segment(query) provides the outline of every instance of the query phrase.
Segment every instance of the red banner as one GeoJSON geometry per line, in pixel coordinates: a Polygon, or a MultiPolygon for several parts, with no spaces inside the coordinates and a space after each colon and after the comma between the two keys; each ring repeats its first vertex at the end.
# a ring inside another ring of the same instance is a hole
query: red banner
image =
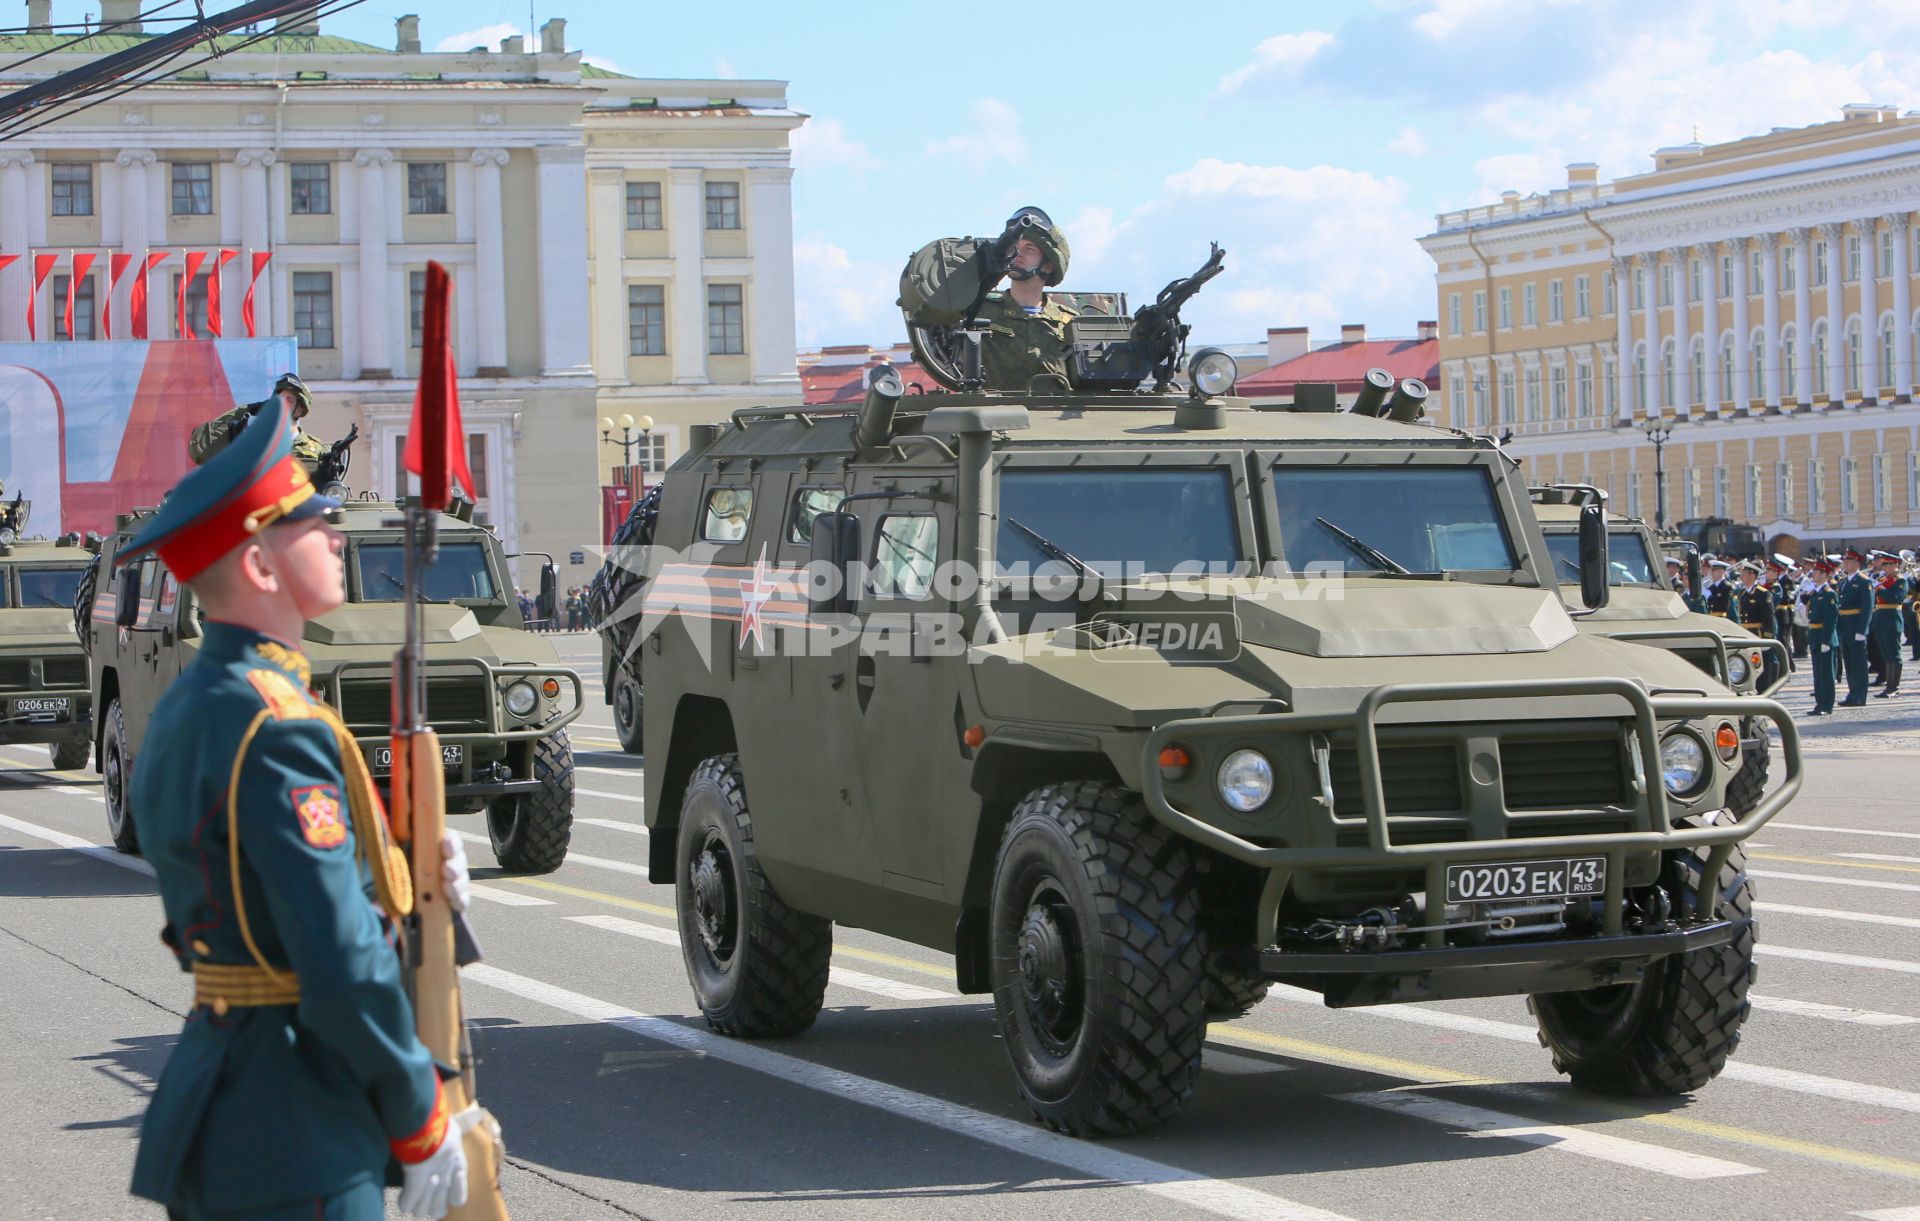
{"type": "Polygon", "coordinates": [[[59,256],[55,254],[40,254],[34,256],[34,272],[27,307],[27,327],[30,340],[37,339],[37,327],[36,310],[37,296],[46,279],[58,262],[59,256]]]}
{"type": "Polygon", "coordinates": [[[109,255],[109,285],[102,307],[102,330],[104,338],[111,340],[113,336],[112,317],[112,301],[118,282],[135,257],[129,254],[115,253],[109,255]]]}
{"type": "Polygon", "coordinates": [[[185,255],[185,269],[178,283],[177,296],[176,332],[178,337],[191,340],[198,338],[191,327],[186,302],[189,289],[206,257],[206,251],[187,251],[185,255]]]}
{"type": "Polygon", "coordinates": [[[74,252],[72,256],[72,273],[69,280],[67,296],[64,309],[64,320],[66,333],[69,339],[77,338],[74,324],[75,320],[75,302],[85,278],[97,256],[92,253],[84,253],[74,252]]]}
{"type": "Polygon", "coordinates": [[[165,252],[149,252],[136,275],[130,294],[130,308],[132,315],[131,338],[144,340],[148,338],[148,310],[149,278],[151,270],[166,260],[170,256],[165,252]]]}
{"type": "Polygon", "coordinates": [[[254,301],[257,282],[271,257],[271,252],[251,252],[251,275],[243,301],[242,318],[247,338],[256,338],[254,301]]]}
{"type": "Polygon", "coordinates": [[[431,509],[444,510],[450,502],[452,487],[458,483],[469,500],[477,500],[469,464],[459,406],[454,357],[449,330],[452,285],[450,276],[440,263],[428,261],[422,315],[421,372],[402,460],[403,466],[420,477],[421,503],[431,509]]]}
{"type": "Polygon", "coordinates": [[[226,263],[237,256],[238,250],[223,248],[218,251],[214,264],[209,273],[208,296],[208,328],[213,338],[223,337],[223,326],[221,300],[221,271],[226,263]]]}
{"type": "Polygon", "coordinates": [[[0,271],[2,271],[22,256],[16,255],[0,255],[0,271]]]}

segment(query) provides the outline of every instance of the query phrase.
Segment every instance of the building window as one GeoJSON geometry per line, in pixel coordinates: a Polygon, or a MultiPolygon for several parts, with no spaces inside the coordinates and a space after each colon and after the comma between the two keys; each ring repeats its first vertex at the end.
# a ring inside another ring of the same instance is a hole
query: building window
{"type": "Polygon", "coordinates": [[[1565,420],[1568,414],[1567,372],[1564,367],[1556,367],[1550,373],[1550,401],[1551,415],[1554,420],[1565,420]]]}
{"type": "MultiPolygon", "coordinates": [[[[1490,427],[1489,398],[1484,377],[1476,375],[1473,388],[1474,416],[1474,426],[1481,428],[1490,427]]],[[[1920,457],[1920,451],[1916,451],[1916,455],[1920,457]]]]}
{"type": "Polygon", "coordinates": [[[1513,324],[1512,297],[1512,290],[1510,286],[1503,286],[1498,291],[1498,328],[1502,330],[1512,329],[1513,324]]]}
{"type": "Polygon", "coordinates": [[[1757,334],[1752,337],[1749,350],[1751,391],[1754,398],[1764,398],[1767,394],[1765,360],[1765,343],[1763,335],[1757,334]]]}
{"type": "Polygon", "coordinates": [[[1448,413],[1451,421],[1457,422],[1467,417],[1467,402],[1465,377],[1455,375],[1450,378],[1448,401],[1448,413]]]}
{"type": "Polygon", "coordinates": [[[1908,510],[1910,514],[1920,508],[1920,449],[1910,451],[1908,478],[1908,510]]]}
{"type": "Polygon", "coordinates": [[[1852,457],[1844,457],[1841,466],[1841,508],[1843,513],[1853,513],[1857,511],[1858,460],[1852,457]]]}
{"type": "Polygon", "coordinates": [[[1691,381],[1691,397],[1693,402],[1703,406],[1707,403],[1706,345],[1704,337],[1696,336],[1692,341],[1690,349],[1691,381]]]}
{"type": "Polygon", "coordinates": [[[1720,397],[1723,402],[1731,403],[1734,398],[1734,349],[1732,340],[1730,338],[1722,340],[1720,361],[1721,365],[1721,384],[1720,397]]]}
{"type": "Polygon", "coordinates": [[[1723,298],[1731,298],[1734,294],[1734,260],[1732,255],[1722,255],[1720,261],[1720,291],[1719,296],[1723,298]]]}
{"type": "Polygon", "coordinates": [[[1627,516],[1638,518],[1642,516],[1641,505],[1641,476],[1639,471],[1629,471],[1627,477],[1627,516]]]}
{"type": "Polygon", "coordinates": [[[93,168],[91,164],[75,163],[56,163],[51,166],[52,215],[58,217],[90,216],[94,213],[93,194],[93,168]]]}
{"type": "Polygon", "coordinates": [[[658,356],[666,354],[665,333],[665,308],[664,285],[628,285],[629,354],[635,356],[658,356]]]}
{"type": "Polygon", "coordinates": [[[175,163],[170,166],[171,184],[171,214],[176,216],[197,215],[211,215],[213,211],[213,176],[211,163],[175,163]]]}
{"type": "Polygon", "coordinates": [[[1615,278],[1612,271],[1603,273],[1603,311],[1608,314],[1614,313],[1617,307],[1615,278]]]}
{"type": "Polygon", "coordinates": [[[333,313],[333,276],[331,272],[293,272],[292,277],[293,311],[295,338],[300,348],[329,349],[335,347],[333,313]]]}
{"type": "MultiPolygon", "coordinates": [[[[208,284],[212,273],[210,269],[206,275],[196,275],[186,288],[186,323],[193,336],[200,339],[210,338],[208,284]]],[[[178,307],[181,277],[180,273],[175,273],[171,278],[175,338],[187,338],[187,332],[180,329],[179,311],[178,307]]]]}
{"type": "Polygon", "coordinates": [[[293,162],[289,166],[290,212],[294,215],[331,215],[331,165],[326,162],[293,162]]]}
{"type": "Polygon", "coordinates": [[[1813,347],[1811,356],[1810,379],[1813,393],[1817,395],[1830,392],[1827,384],[1828,336],[1826,327],[1821,323],[1816,323],[1814,328],[1813,347]]]}
{"type": "Polygon", "coordinates": [[[1892,230],[1879,233],[1878,252],[1878,275],[1882,277],[1892,276],[1893,271],[1894,237],[1892,230]]]}
{"type": "Polygon", "coordinates": [[[1590,276],[1582,274],[1574,278],[1575,318],[1584,319],[1590,317],[1591,311],[1590,288],[1590,276]]]}
{"type": "Polygon", "coordinates": [[[1674,343],[1670,340],[1662,344],[1661,367],[1660,406],[1677,405],[1676,354],[1674,343]]]}
{"type": "Polygon", "coordinates": [[[1729,516],[1729,472],[1726,466],[1716,466],[1714,472],[1714,512],[1716,516],[1729,516]]]}
{"type": "Polygon", "coordinates": [[[1485,290],[1480,290],[1473,293],[1473,325],[1474,333],[1484,333],[1487,328],[1487,302],[1485,290]]]}
{"type": "Polygon", "coordinates": [[[1783,290],[1792,290],[1796,288],[1796,247],[1789,245],[1780,248],[1780,283],[1783,290]]]}
{"type": "Polygon", "coordinates": [[[1890,323],[1883,327],[1880,334],[1879,355],[1879,377],[1876,385],[1880,388],[1892,387],[1894,380],[1893,368],[1895,348],[1895,339],[1893,327],[1890,323]]]}
{"type": "Polygon", "coordinates": [[[1790,324],[1781,331],[1782,392],[1785,397],[1796,397],[1798,392],[1797,379],[1797,365],[1798,345],[1796,328],[1790,324]]]}
{"type": "Polygon", "coordinates": [[[1608,357],[1603,363],[1603,377],[1605,389],[1605,405],[1608,416],[1618,414],[1619,392],[1619,379],[1617,361],[1608,357]]]}
{"type": "Polygon", "coordinates": [[[1690,467],[1685,470],[1682,487],[1683,493],[1683,518],[1693,518],[1699,516],[1700,488],[1700,468],[1690,467]]]}
{"type": "Polygon", "coordinates": [[[1884,452],[1874,455],[1872,469],[1874,510],[1879,513],[1889,512],[1891,505],[1891,478],[1890,455],[1884,452]]]}
{"type": "Polygon", "coordinates": [[[631,230],[659,230],[663,228],[661,184],[656,181],[626,182],[626,229],[631,230]]]}
{"type": "Polygon", "coordinates": [[[1861,238],[1857,235],[1848,235],[1846,239],[1846,247],[1844,280],[1850,282],[1859,280],[1861,271],[1861,238]]]}
{"type": "Polygon", "coordinates": [[[1592,414],[1594,400],[1593,389],[1593,366],[1589,364],[1582,364],[1577,367],[1576,386],[1576,413],[1579,418],[1589,418],[1592,414]]]}
{"type": "Polygon", "coordinates": [[[1745,517],[1750,521],[1757,518],[1761,509],[1761,494],[1762,472],[1759,464],[1748,464],[1745,469],[1746,474],[1745,505],[1745,517]]]}
{"type": "Polygon", "coordinates": [[[1847,390],[1856,392],[1860,390],[1862,385],[1862,348],[1860,331],[1857,325],[1849,328],[1846,338],[1846,362],[1847,390]]]}
{"type": "Polygon", "coordinates": [[[705,227],[709,230],[736,230],[740,229],[740,188],[737,182],[706,182],[705,187],[705,227]]]}
{"type": "Polygon", "coordinates": [[[1672,264],[1662,263],[1659,268],[1660,280],[1660,305],[1665,306],[1673,306],[1675,299],[1675,270],[1672,264]]]}
{"type": "Polygon", "coordinates": [[[1704,297],[1703,280],[1703,261],[1697,257],[1690,260],[1689,267],[1689,300],[1700,300],[1704,297]]]}
{"type": "Polygon", "coordinates": [[[1456,292],[1449,295],[1448,303],[1449,333],[1453,335],[1459,335],[1461,331],[1462,311],[1460,294],[1456,292]]]}
{"type": "Polygon", "coordinates": [[[1816,457],[1808,460],[1808,487],[1807,512],[1809,517],[1821,515],[1825,512],[1825,493],[1824,466],[1822,460],[1816,457]]]}
{"type": "Polygon", "coordinates": [[[1793,469],[1789,462],[1781,461],[1776,463],[1776,513],[1783,517],[1789,514],[1792,510],[1794,495],[1793,469]]]}
{"type": "Polygon", "coordinates": [[[1498,408],[1499,414],[1497,422],[1511,422],[1517,419],[1515,376],[1511,370],[1502,370],[1499,375],[1499,399],[1498,408]]]}
{"type": "Polygon", "coordinates": [[[408,196],[407,209],[409,215],[438,215],[448,213],[446,164],[441,162],[409,162],[406,167],[408,196]]]}
{"type": "Polygon", "coordinates": [[[714,284],[708,288],[708,352],[714,355],[740,354],[744,352],[744,321],[743,288],[736,284],[714,284]]]}
{"type": "Polygon", "coordinates": [[[1556,279],[1549,283],[1548,317],[1550,323],[1559,323],[1563,321],[1565,316],[1564,287],[1563,281],[1556,279]]]}
{"type": "Polygon", "coordinates": [[[53,337],[57,342],[71,339],[90,340],[96,338],[95,323],[95,278],[89,275],[82,278],[73,301],[73,334],[68,333],[66,323],[66,309],[71,278],[65,274],[52,277],[51,299],[49,303],[53,322],[53,337]]]}
{"type": "Polygon", "coordinates": [[[1526,419],[1530,422],[1538,422],[1542,417],[1541,379],[1539,369],[1527,369],[1525,376],[1525,401],[1526,419]]]}
{"type": "Polygon", "coordinates": [[[1632,276],[1632,309],[1639,310],[1644,309],[1646,296],[1646,277],[1644,269],[1636,268],[1632,276]]]}
{"type": "Polygon", "coordinates": [[[1537,286],[1531,282],[1523,285],[1522,306],[1522,317],[1523,325],[1531,327],[1538,325],[1537,294],[1537,286]]]}
{"type": "Polygon", "coordinates": [[[1828,284],[1827,259],[1829,246],[1826,240],[1816,240],[1812,247],[1811,265],[1812,283],[1816,288],[1828,284]]]}
{"type": "Polygon", "coordinates": [[[419,349],[422,345],[424,306],[426,275],[425,271],[409,271],[408,275],[410,347],[419,349]]]}

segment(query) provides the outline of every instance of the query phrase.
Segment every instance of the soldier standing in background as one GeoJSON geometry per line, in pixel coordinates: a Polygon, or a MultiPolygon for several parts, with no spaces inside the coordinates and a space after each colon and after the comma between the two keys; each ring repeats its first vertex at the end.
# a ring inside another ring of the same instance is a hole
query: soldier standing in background
{"type": "Polygon", "coordinates": [[[1811,663],[1815,704],[1809,716],[1829,715],[1833,710],[1836,692],[1836,678],[1833,659],[1838,637],[1838,596],[1829,584],[1835,567],[1822,558],[1812,563],[1809,579],[1811,587],[1805,596],[1807,622],[1806,635],[1808,653],[1811,663]]]}
{"type": "Polygon", "coordinates": [[[1791,645],[1793,634],[1793,610],[1798,584],[1792,577],[1791,566],[1783,556],[1777,554],[1768,562],[1767,583],[1772,599],[1772,634],[1775,639],[1789,644],[1788,665],[1790,670],[1797,670],[1791,645]]]}
{"type": "Polygon", "coordinates": [[[1908,572],[1908,596],[1903,615],[1906,643],[1911,651],[1911,659],[1920,663],[1920,572],[1914,572],[1915,554],[1910,550],[1902,550],[1900,554],[1903,564],[1908,572]]]}
{"type": "Polygon", "coordinates": [[[1703,590],[1706,606],[1706,613],[1728,617],[1734,617],[1732,610],[1734,585],[1728,574],[1730,565],[1724,560],[1710,556],[1706,564],[1711,573],[1711,578],[1703,590]]]}
{"type": "Polygon", "coordinates": [[[1867,558],[1855,548],[1847,548],[1842,556],[1843,579],[1838,590],[1838,623],[1840,643],[1847,683],[1847,695],[1838,706],[1859,707],[1866,705],[1868,680],[1868,661],[1867,652],[1868,618],[1873,609],[1874,593],[1871,582],[1861,570],[1867,558]]]}
{"type": "Polygon", "coordinates": [[[1903,672],[1903,658],[1901,645],[1902,613],[1909,596],[1908,583],[1901,575],[1898,554],[1881,551],[1877,553],[1879,580],[1874,591],[1874,605],[1869,628],[1882,662],[1884,685],[1875,698],[1888,698],[1898,692],[1903,672]]]}
{"type": "MultiPolygon", "coordinates": [[[[1759,581],[1761,569],[1757,563],[1747,560],[1736,565],[1739,581],[1730,598],[1730,617],[1744,628],[1762,637],[1771,638],[1774,632],[1773,592],[1759,581]]],[[[1770,650],[1766,657],[1759,685],[1763,689],[1774,681],[1778,664],[1776,657],[1770,650]]]]}

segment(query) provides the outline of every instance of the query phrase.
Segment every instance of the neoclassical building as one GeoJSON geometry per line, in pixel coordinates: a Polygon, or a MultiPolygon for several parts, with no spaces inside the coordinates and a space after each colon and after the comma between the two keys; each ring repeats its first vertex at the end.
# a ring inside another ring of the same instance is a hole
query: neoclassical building
{"type": "Polygon", "coordinates": [[[1652,172],[1602,183],[1593,164],[1572,164],[1565,188],[1439,216],[1422,245],[1437,264],[1441,423],[1511,438],[1507,449],[1540,481],[1589,481],[1609,490],[1618,509],[1654,519],[1656,458],[1646,425],[1667,422],[1665,519],[1722,515],[1759,524],[1769,536],[1880,544],[1920,538],[1920,407],[1913,402],[1919,318],[1912,279],[1920,272],[1920,116],[1881,106],[1847,106],[1840,120],[1717,144],[1659,149],[1652,172]]]}

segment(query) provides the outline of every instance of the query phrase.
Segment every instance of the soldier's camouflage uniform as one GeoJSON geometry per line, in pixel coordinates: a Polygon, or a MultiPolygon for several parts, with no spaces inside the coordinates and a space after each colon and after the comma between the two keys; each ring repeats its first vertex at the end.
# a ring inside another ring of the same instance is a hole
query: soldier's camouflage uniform
{"type": "MultiPolygon", "coordinates": [[[[197,465],[205,463],[210,457],[224,449],[244,426],[241,422],[256,410],[257,404],[246,404],[238,407],[194,429],[189,439],[189,458],[197,465]]],[[[298,428],[295,424],[292,456],[306,468],[309,477],[313,477],[329,446],[298,428]]]]}
{"type": "Polygon", "coordinates": [[[988,390],[1019,393],[1028,391],[1032,378],[1048,373],[1061,380],[1050,392],[1064,393],[1066,373],[1065,361],[1070,348],[1066,334],[1067,323],[1078,314],[1073,307],[1049,297],[1038,314],[1030,314],[1006,292],[989,293],[978,319],[990,327],[990,333],[982,342],[982,367],[988,390]]]}

